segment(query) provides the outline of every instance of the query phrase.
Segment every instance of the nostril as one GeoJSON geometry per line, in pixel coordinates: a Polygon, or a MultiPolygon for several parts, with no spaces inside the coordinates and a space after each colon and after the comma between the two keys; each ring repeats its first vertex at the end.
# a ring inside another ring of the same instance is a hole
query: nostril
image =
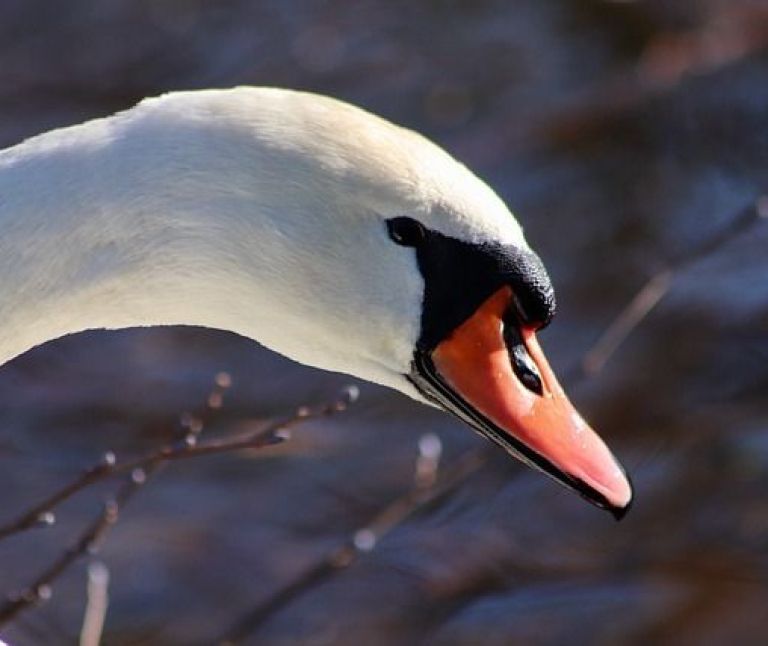
{"type": "Polygon", "coordinates": [[[516,323],[505,319],[503,336],[513,370],[515,374],[522,384],[529,390],[540,396],[543,395],[543,385],[539,371],[534,361],[528,352],[520,334],[519,329],[516,323]]]}
{"type": "Polygon", "coordinates": [[[526,388],[539,395],[543,395],[543,385],[537,368],[523,344],[519,344],[508,349],[513,369],[517,377],[526,388]]]}

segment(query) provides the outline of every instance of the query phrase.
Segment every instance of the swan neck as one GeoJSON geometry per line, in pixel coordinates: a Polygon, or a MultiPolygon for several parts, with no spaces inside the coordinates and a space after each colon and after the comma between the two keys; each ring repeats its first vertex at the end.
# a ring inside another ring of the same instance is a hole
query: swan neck
{"type": "MultiPolygon", "coordinates": [[[[254,333],[240,329],[246,314],[239,310],[231,292],[243,288],[236,251],[225,236],[216,234],[209,219],[197,217],[191,198],[182,192],[174,194],[174,181],[125,161],[125,156],[99,125],[89,128],[79,127],[53,132],[0,153],[0,348],[0,364],[49,339],[89,329],[181,324],[201,325],[254,333]]],[[[258,301],[258,294],[248,293],[251,302],[258,301]]]]}

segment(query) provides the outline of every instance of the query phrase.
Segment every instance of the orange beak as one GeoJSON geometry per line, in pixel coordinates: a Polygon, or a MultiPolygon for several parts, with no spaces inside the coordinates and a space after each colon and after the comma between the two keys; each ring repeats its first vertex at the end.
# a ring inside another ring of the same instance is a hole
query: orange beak
{"type": "Polygon", "coordinates": [[[422,372],[431,373],[430,392],[436,399],[457,414],[481,432],[527,463],[574,490],[596,505],[608,509],[619,519],[627,511],[632,498],[632,489],[624,471],[600,438],[585,422],[569,401],[551,369],[539,345],[533,328],[515,324],[515,329],[505,331],[505,318],[510,311],[514,296],[510,287],[505,286],[496,291],[462,324],[435,348],[422,366],[422,372]],[[515,362],[521,355],[528,372],[522,375],[515,362]],[[510,347],[505,338],[514,340],[515,348],[510,347]]]}

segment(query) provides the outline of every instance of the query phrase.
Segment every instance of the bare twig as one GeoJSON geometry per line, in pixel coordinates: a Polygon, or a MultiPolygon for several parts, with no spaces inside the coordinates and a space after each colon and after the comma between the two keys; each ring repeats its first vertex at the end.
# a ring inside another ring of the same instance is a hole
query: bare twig
{"type": "Polygon", "coordinates": [[[106,503],[102,512],[81,534],[75,542],[36,578],[34,582],[21,591],[9,596],[8,600],[0,608],[0,627],[6,624],[27,607],[50,598],[52,594],[52,583],[76,561],[86,554],[95,552],[109,530],[117,521],[120,510],[146,482],[149,477],[159,468],[161,463],[157,462],[146,471],[137,468],[122,486],[114,498],[106,503]]]}
{"type": "MultiPolygon", "coordinates": [[[[163,449],[142,459],[118,464],[113,453],[108,452],[100,464],[88,471],[45,501],[56,505],[89,485],[111,476],[128,471],[130,475],[120,488],[114,498],[106,502],[100,515],[85,528],[76,541],[36,578],[34,582],[22,590],[8,595],[7,602],[0,607],[0,627],[11,621],[22,611],[32,605],[49,599],[52,594],[52,583],[74,563],[86,554],[95,552],[111,527],[116,523],[121,509],[147,481],[153,475],[164,465],[165,461],[157,456],[166,450],[179,451],[192,449],[203,427],[203,421],[192,422],[190,417],[181,423],[188,431],[181,443],[163,449]]],[[[39,504],[8,526],[8,531],[0,532],[0,538],[35,525],[30,523],[31,518],[49,517],[51,525],[54,518],[50,507],[44,508],[39,504]]],[[[216,407],[210,406],[211,396],[229,386],[230,379],[225,380],[218,375],[212,392],[207,401],[202,417],[208,417],[207,411],[220,408],[221,400],[216,407]]]]}
{"type": "MultiPolygon", "coordinates": [[[[106,451],[99,463],[88,469],[79,476],[24,513],[15,520],[0,527],[0,540],[9,536],[32,528],[49,526],[55,523],[54,508],[80,491],[96,483],[123,472],[131,470],[131,465],[117,465],[115,454],[111,451],[106,451]]],[[[205,406],[196,414],[185,413],[181,416],[180,423],[188,444],[193,443],[200,434],[205,426],[222,405],[224,392],[232,385],[229,373],[221,372],[215,376],[214,385],[207,397],[205,406]]],[[[142,467],[141,463],[132,466],[142,467]]]]}
{"type": "Polygon", "coordinates": [[[251,634],[276,610],[284,606],[299,595],[352,564],[360,554],[372,551],[380,539],[415,513],[422,510],[462,484],[486,462],[485,450],[469,451],[457,460],[438,478],[433,486],[422,486],[418,484],[401,496],[392,501],[371,518],[365,527],[359,529],[344,542],[283,588],[277,591],[234,624],[224,637],[217,641],[222,644],[237,644],[251,634]]]}
{"type": "Polygon", "coordinates": [[[434,433],[427,433],[420,438],[418,444],[419,452],[414,477],[414,485],[418,488],[428,488],[434,485],[437,480],[440,461],[442,454],[442,443],[438,435],[434,433]]]}
{"type": "Polygon", "coordinates": [[[619,347],[634,330],[648,315],[668,292],[676,275],[692,264],[716,251],[739,235],[749,230],[760,220],[768,218],[768,198],[761,197],[741,210],[724,228],[690,248],[672,257],[664,269],[651,276],[605,330],[596,342],[585,354],[581,362],[582,377],[592,377],[600,372],[619,347]]]}
{"type": "Polygon", "coordinates": [[[288,429],[307,420],[330,415],[345,410],[352,400],[348,390],[344,395],[330,403],[314,408],[302,407],[292,415],[270,423],[264,428],[230,437],[198,443],[197,439],[201,426],[195,421],[190,432],[186,435],[183,442],[163,447],[144,456],[124,461],[117,461],[113,453],[109,452],[105,455],[101,463],[91,468],[37,505],[0,529],[0,539],[41,524],[41,519],[52,514],[53,508],[83,489],[95,483],[135,469],[145,469],[156,463],[197,457],[246,449],[258,449],[279,443],[286,439],[288,429]]]}
{"type": "Polygon", "coordinates": [[[648,315],[667,293],[671,285],[674,274],[673,270],[666,269],[656,274],[649,279],[605,330],[594,345],[586,352],[580,364],[581,371],[585,377],[592,377],[601,372],[607,362],[614,354],[619,347],[634,330],[648,315]]]}
{"type": "MultiPolygon", "coordinates": [[[[130,474],[114,498],[106,504],[102,512],[81,534],[75,543],[38,576],[35,581],[20,592],[10,596],[5,604],[0,607],[0,626],[5,625],[24,609],[36,603],[50,598],[53,582],[76,561],[82,556],[95,550],[110,528],[117,520],[120,509],[129,501],[146,481],[168,462],[180,459],[270,446],[284,441],[290,428],[308,420],[331,415],[346,410],[357,397],[357,389],[351,386],[333,401],[314,408],[304,406],[288,417],[270,423],[259,430],[222,439],[199,443],[197,439],[203,427],[202,423],[185,424],[189,430],[182,441],[135,459],[119,462],[113,458],[90,470],[7,527],[4,536],[27,528],[31,514],[51,513],[45,503],[57,504],[89,485],[115,475],[125,473],[130,474]]],[[[222,402],[214,397],[214,406],[209,395],[208,409],[219,409],[222,402]]]]}

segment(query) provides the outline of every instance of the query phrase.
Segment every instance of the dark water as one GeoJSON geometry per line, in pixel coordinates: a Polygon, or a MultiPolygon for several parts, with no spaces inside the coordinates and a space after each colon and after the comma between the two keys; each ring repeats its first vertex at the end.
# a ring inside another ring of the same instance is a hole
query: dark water
{"type": "MultiPolygon", "coordinates": [[[[270,610],[248,640],[268,644],[763,643],[768,632],[768,291],[768,222],[758,223],[676,272],[669,293],[595,379],[579,379],[572,368],[645,279],[723,228],[768,187],[768,7],[764,2],[727,0],[622,2],[592,1],[265,2],[159,1],[48,2],[7,0],[0,6],[0,144],[129,106],[141,97],[170,89],[251,84],[282,85],[324,92],[355,102],[431,136],[484,176],[513,208],[552,273],[562,307],[543,340],[556,368],[569,375],[574,399],[629,467],[637,488],[637,504],[621,525],[496,452],[462,484],[401,523],[352,565],[325,577],[270,610]]],[[[484,443],[451,419],[380,388],[361,384],[361,402],[346,414],[303,426],[290,443],[267,454],[224,456],[169,466],[129,505],[98,556],[111,573],[106,644],[209,643],[344,541],[412,485],[418,438],[429,431],[442,438],[444,469],[484,443]]],[[[241,429],[300,404],[323,401],[351,380],[299,367],[231,334],[193,329],[159,329],[82,335],[47,344],[0,370],[0,519],[8,519],[111,449],[124,456],[158,445],[160,432],[183,411],[198,408],[218,370],[231,373],[234,385],[210,434],[241,429]]],[[[88,491],[60,509],[57,526],[0,543],[0,582],[4,591],[22,586],[63,550],[112,488],[88,491]]],[[[85,600],[86,570],[81,562],[57,582],[50,602],[27,613],[3,635],[15,644],[72,643],[79,632],[85,600]]]]}

